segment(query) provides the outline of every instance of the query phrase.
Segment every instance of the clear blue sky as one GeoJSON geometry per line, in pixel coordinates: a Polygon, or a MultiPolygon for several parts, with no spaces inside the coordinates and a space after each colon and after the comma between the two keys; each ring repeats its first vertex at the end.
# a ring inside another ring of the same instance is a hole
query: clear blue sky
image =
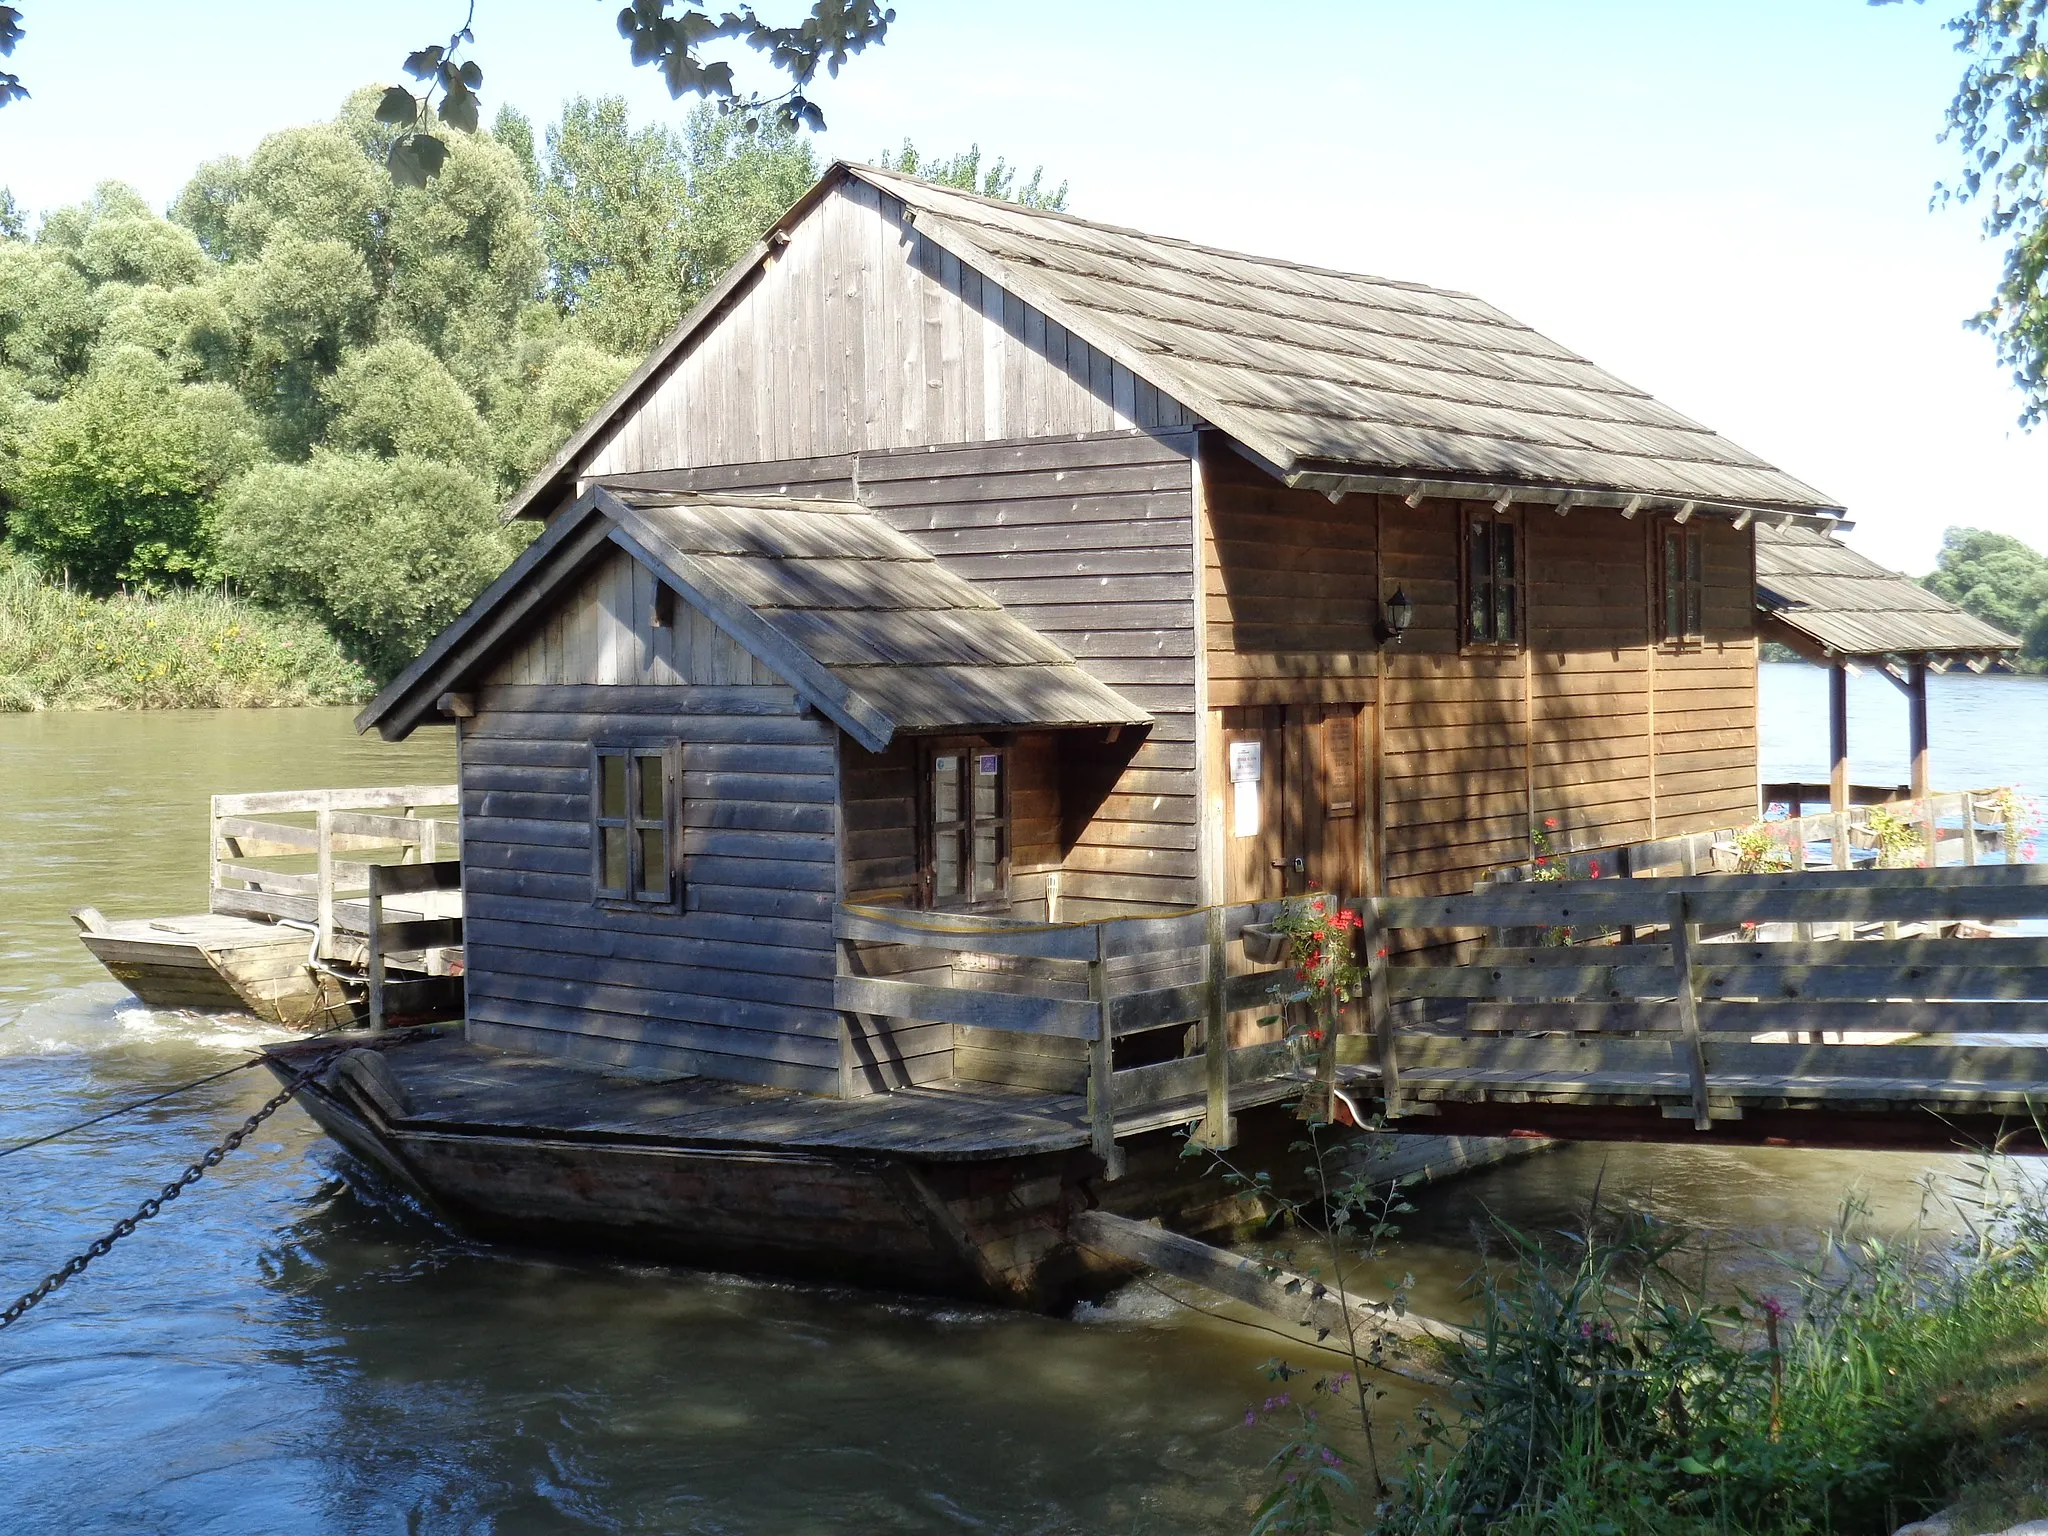
{"type": "MultiPolygon", "coordinates": [[[[1957,1],[1873,9],[1857,0],[1302,0],[1283,9],[1203,0],[1037,0],[1029,6],[901,0],[892,39],[818,92],[832,125],[823,151],[862,159],[908,135],[927,151],[980,145],[1070,181],[1074,212],[1222,245],[1474,291],[1848,503],[1867,553],[1916,572],[1928,568],[1947,523],[2000,527],[2048,547],[2048,440],[2016,431],[2017,404],[1985,341],[1961,325],[1988,295],[1998,264],[1967,210],[1928,211],[1929,191],[1956,161],[1934,138],[1961,65],[1939,23],[1957,1]]],[[[35,98],[0,111],[0,180],[37,211],[71,201],[113,176],[166,203],[200,159],[249,148],[271,128],[327,115],[353,85],[391,79],[404,53],[453,27],[460,0],[362,0],[346,5],[237,1],[21,0],[28,36],[14,60],[35,98]]],[[[487,112],[506,100],[545,120],[568,94],[622,92],[647,116],[681,116],[655,76],[630,67],[605,0],[478,0],[476,28],[487,112]]],[[[796,13],[797,0],[765,0],[764,11],[796,13]]]]}

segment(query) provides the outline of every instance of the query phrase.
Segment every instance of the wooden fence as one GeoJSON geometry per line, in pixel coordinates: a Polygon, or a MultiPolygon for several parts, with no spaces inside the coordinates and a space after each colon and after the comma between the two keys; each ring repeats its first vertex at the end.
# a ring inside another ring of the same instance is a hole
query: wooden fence
{"type": "Polygon", "coordinates": [[[1428,1114],[1437,1099],[1653,1104],[1699,1128],[1741,1114],[1743,1104],[1961,1107],[2021,1112],[2048,1099],[2048,937],[1993,932],[1989,924],[2048,918],[2048,866],[1811,871],[1504,884],[1465,895],[1342,902],[1360,915],[1366,994],[1314,1048],[1287,1041],[1230,1047],[1230,1016],[1251,1008],[1277,1012],[1288,969],[1251,966],[1238,946],[1247,924],[1270,922],[1279,903],[1214,908],[1170,916],[1054,925],[842,906],[834,928],[844,952],[835,993],[841,1010],[902,1025],[935,1024],[1084,1042],[1092,1145],[1114,1172],[1117,1135],[1199,1117],[1204,1142],[1230,1145],[1233,1109],[1281,1098],[1304,1087],[1380,1098],[1389,1117],[1428,1114]],[[1454,963],[1403,963],[1393,936],[1402,930],[1580,931],[1627,935],[1624,942],[1488,946],[1454,963]],[[1183,1021],[1204,1025],[1200,1054],[1119,1069],[1117,1040],[1183,1021]],[[877,949],[913,955],[915,971],[874,974],[877,949]]]}
{"type": "MultiPolygon", "coordinates": [[[[318,935],[317,952],[321,959],[357,958],[370,929],[369,871],[383,863],[432,864],[459,856],[459,830],[451,809],[460,802],[457,785],[433,785],[270,792],[212,797],[209,848],[210,911],[308,924],[318,935]],[[445,818],[420,813],[448,808],[445,818]],[[340,955],[342,936],[350,953],[340,955]],[[259,862],[282,860],[285,867],[259,862]]],[[[458,892],[425,903],[435,909],[411,914],[419,919],[459,914],[458,892]]]]}
{"type": "Polygon", "coordinates": [[[1953,932],[2011,920],[2048,918],[2048,866],[1993,866],[1722,875],[1500,885],[1467,895],[1372,901],[1369,928],[1620,931],[1630,942],[1484,948],[1458,964],[1408,964],[1372,958],[1371,1043],[1348,1041],[1340,1056],[1374,1063],[1388,1114],[1428,1109],[1416,1097],[1658,1102],[1704,1129],[1714,1117],[1739,1116],[1742,1101],[2026,1106],[2048,1096],[2048,939],[2019,933],[1960,939],[1953,932]],[[1852,934],[1859,925],[1921,925],[1927,936],[1757,940],[1766,923],[1852,934]],[[1711,926],[1737,935],[1727,943],[1702,941],[1711,926]]]}
{"type": "Polygon", "coordinates": [[[388,1018],[396,1016],[413,1021],[462,1017],[464,1002],[461,978],[438,974],[415,974],[395,981],[386,974],[394,960],[409,962],[404,968],[416,972],[431,972],[435,953],[460,948],[464,941],[462,916],[421,917],[407,910],[387,917],[386,898],[461,892],[461,865],[456,861],[371,865],[366,872],[365,971],[367,982],[367,1025],[373,1032],[384,1028],[388,1018]]]}
{"type": "Polygon", "coordinates": [[[1215,1145],[1229,1145],[1232,1103],[1285,1094],[1288,1070],[1301,1065],[1286,1041],[1229,1047],[1229,1016],[1253,1008],[1279,1009],[1273,991],[1288,976],[1285,968],[1255,968],[1242,956],[1242,929],[1277,915],[1279,902],[1084,923],[1050,924],[862,906],[840,907],[834,927],[844,955],[835,985],[837,1008],[895,1025],[940,1024],[1086,1043],[1085,1087],[1094,1148],[1115,1175],[1123,1162],[1114,1138],[1148,1123],[1202,1117],[1202,1137],[1215,1145]],[[1201,1054],[1117,1069],[1114,1058],[1116,1040],[1184,1022],[1203,1024],[1201,1054]],[[914,976],[876,973],[905,958],[915,964],[914,976]]]}
{"type": "MultiPolygon", "coordinates": [[[[1984,789],[1854,806],[1845,811],[1767,820],[1755,824],[1794,869],[1867,867],[1879,863],[1871,812],[1879,809],[1919,832],[1920,853],[1915,860],[1937,868],[2019,860],[2000,812],[2001,789],[1984,789]]],[[[1486,884],[1558,879],[1579,880],[1738,871],[1737,837],[1747,828],[1722,828],[1632,844],[1555,854],[1543,860],[1507,866],[1487,878],[1486,884]]]]}

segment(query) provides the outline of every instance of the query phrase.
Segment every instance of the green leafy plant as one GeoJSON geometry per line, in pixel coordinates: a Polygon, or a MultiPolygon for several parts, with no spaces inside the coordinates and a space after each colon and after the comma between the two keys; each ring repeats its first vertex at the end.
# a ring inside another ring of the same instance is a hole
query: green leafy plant
{"type": "Polygon", "coordinates": [[[1794,853],[1780,841],[1769,823],[1758,821],[1734,833],[1737,873],[1750,874],[1783,872],[1795,868],[1794,853]]]}
{"type": "Polygon", "coordinates": [[[2008,862],[2033,862],[2038,852],[2037,838],[2043,821],[2038,800],[2008,785],[1997,790],[1990,800],[1991,809],[2001,822],[2005,855],[2008,862]]]}
{"type": "Polygon", "coordinates": [[[1878,867],[1887,869],[1919,867],[1926,863],[1926,840],[1922,829],[1881,805],[1869,807],[1867,826],[1876,848],[1878,867]]]}

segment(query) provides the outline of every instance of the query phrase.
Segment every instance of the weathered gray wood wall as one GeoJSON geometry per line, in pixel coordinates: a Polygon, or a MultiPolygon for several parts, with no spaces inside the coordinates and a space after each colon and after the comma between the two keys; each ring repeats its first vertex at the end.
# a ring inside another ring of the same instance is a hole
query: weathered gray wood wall
{"type": "Polygon", "coordinates": [[[461,731],[469,1033],[482,1042],[640,1070],[690,1072],[836,1094],[841,1082],[842,1025],[833,1003],[832,913],[836,896],[838,731],[801,710],[795,692],[677,602],[673,628],[653,626],[652,576],[622,552],[604,563],[501,661],[461,731]],[[683,910],[620,910],[595,904],[591,836],[591,748],[598,743],[679,743],[683,910]]]}
{"type": "Polygon", "coordinates": [[[637,470],[808,458],[857,450],[1090,433],[1129,427],[1179,429],[1192,424],[1187,410],[925,238],[905,220],[902,203],[862,183],[838,185],[793,229],[776,259],[745,283],[721,314],[697,333],[611,430],[594,441],[577,472],[586,479],[637,470]]]}
{"type": "MultiPolygon", "coordinates": [[[[1066,827],[1061,869],[1063,914],[1073,919],[1199,901],[1195,708],[1194,432],[1119,431],[1076,438],[871,452],[746,466],[652,469],[606,477],[606,483],[651,489],[761,491],[858,499],[1077,658],[1083,667],[1154,715],[1151,732],[1110,746],[1093,737],[1062,742],[1063,759],[1085,769],[1062,810],[1086,818],[1066,827]]],[[[885,889],[894,875],[869,863],[875,838],[848,845],[848,882],[861,889],[885,889]]]]}

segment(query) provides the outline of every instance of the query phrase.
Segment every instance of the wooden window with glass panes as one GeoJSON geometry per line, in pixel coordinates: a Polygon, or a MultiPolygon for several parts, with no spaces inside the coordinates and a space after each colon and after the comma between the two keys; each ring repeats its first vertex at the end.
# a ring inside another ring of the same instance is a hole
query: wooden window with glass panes
{"type": "Polygon", "coordinates": [[[926,748],[923,781],[925,848],[923,879],[925,905],[934,908],[966,908],[1007,902],[1009,891],[1010,822],[1007,748],[975,744],[938,743],[926,748]]]}
{"type": "Polygon", "coordinates": [[[1659,559],[1660,626],[1662,640],[1667,646],[1680,647],[1703,640],[1704,574],[1702,529],[1673,523],[1661,528],[1659,559]]]}
{"type": "Polygon", "coordinates": [[[1465,524],[1463,641],[1466,647],[1512,649],[1521,645],[1523,634],[1518,538],[1519,526],[1515,513],[1478,512],[1470,515],[1465,524]]]}
{"type": "Polygon", "coordinates": [[[678,812],[669,749],[636,746],[596,748],[593,766],[593,833],[596,897],[603,904],[633,906],[673,906],[679,897],[675,855],[678,812]]]}

